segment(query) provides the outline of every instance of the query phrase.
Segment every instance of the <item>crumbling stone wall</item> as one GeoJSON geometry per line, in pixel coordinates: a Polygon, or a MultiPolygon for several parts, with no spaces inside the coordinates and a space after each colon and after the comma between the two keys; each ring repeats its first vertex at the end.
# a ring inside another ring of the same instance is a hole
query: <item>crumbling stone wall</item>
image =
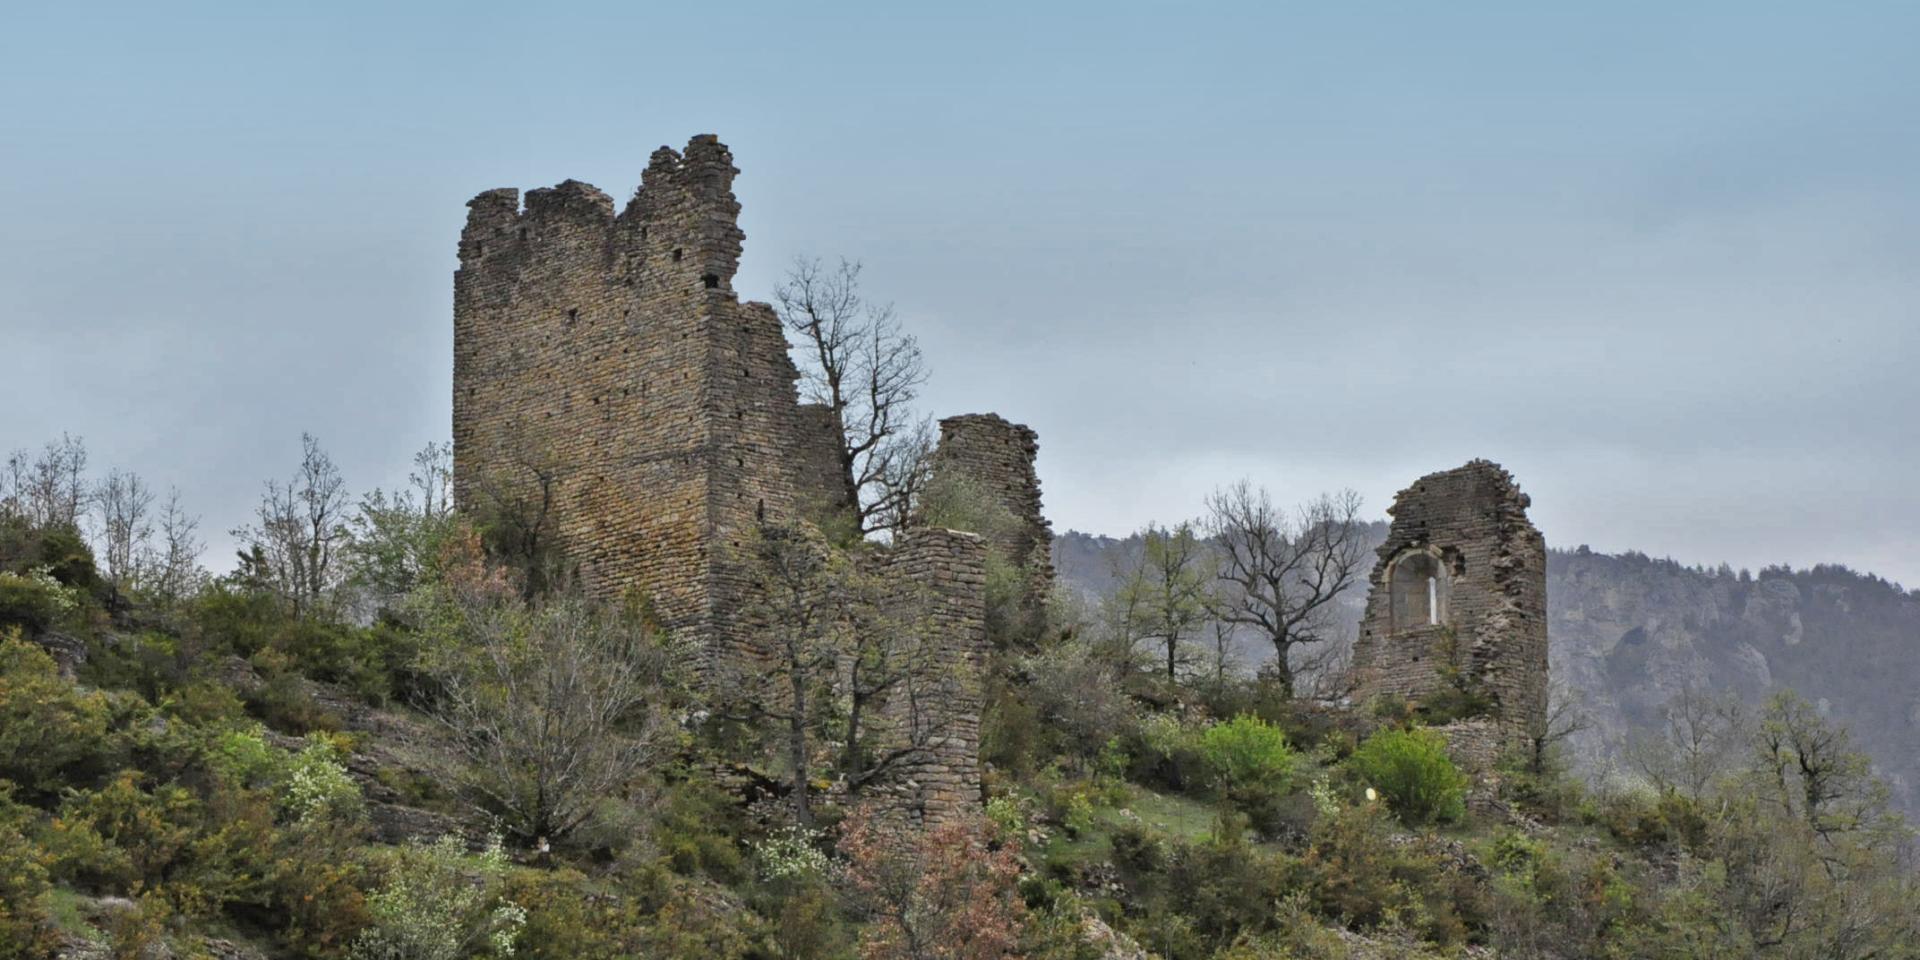
{"type": "Polygon", "coordinates": [[[664,147],[654,153],[638,192],[618,215],[609,196],[578,180],[528,192],[523,210],[513,189],[486,191],[470,202],[455,281],[454,445],[456,499],[471,507],[500,492],[527,494],[538,475],[552,478],[551,520],[559,543],[591,591],[606,597],[637,590],[653,600],[665,624],[714,651],[740,641],[726,626],[744,578],[718,545],[737,542],[760,511],[788,515],[795,504],[796,373],[774,312],[764,304],[739,302],[731,287],[742,245],[730,152],[714,138],[703,135],[679,154],[664,147]]]}
{"type": "MultiPolygon", "coordinates": [[[[533,191],[489,190],[470,200],[454,283],[454,392],[455,498],[465,510],[516,500],[536,507],[559,549],[591,594],[610,599],[636,593],[650,600],[664,626],[690,641],[705,665],[766,663],[753,625],[748,543],[759,521],[805,519],[830,527],[852,504],[853,490],[839,458],[839,426],[828,408],[798,403],[796,374],[778,318],[767,304],[740,301],[731,288],[743,244],[731,153],[713,136],[698,136],[682,151],[656,150],[633,197],[618,213],[609,195],[577,180],[533,191]]],[[[944,530],[919,530],[885,552],[889,575],[932,599],[952,726],[904,779],[888,787],[917,821],[936,821],[978,798],[979,649],[984,641],[984,545],[979,538],[944,530]]],[[[963,430],[950,455],[998,478],[997,456],[984,432],[963,430]]],[[[1032,432],[1024,430],[1025,470],[1044,558],[1047,536],[1031,471],[1032,432]]]]}
{"type": "Polygon", "coordinates": [[[933,475],[936,486],[944,479],[958,479],[1010,514],[1011,522],[986,532],[991,547],[1017,568],[1026,571],[1029,579],[1023,606],[1029,615],[1035,617],[1052,587],[1054,572],[1051,561],[1052,533],[1042,510],[1041,493],[1035,465],[1038,448],[1037,433],[1025,425],[1011,423],[995,414],[968,414],[940,420],[940,440],[933,456],[933,475]]]}
{"type": "Polygon", "coordinates": [[[978,807],[982,796],[979,747],[987,648],[986,625],[986,544],[979,535],[946,529],[922,528],[911,530],[876,556],[876,574],[891,587],[889,601],[907,608],[903,616],[936,640],[916,672],[914,689],[898,688],[885,705],[884,715],[896,738],[910,736],[906,729],[916,723],[931,723],[936,731],[920,755],[871,791],[891,801],[882,806],[893,815],[918,825],[934,825],[978,807]]]}
{"type": "MultiPolygon", "coordinates": [[[[1491,716],[1511,735],[1543,722],[1546,710],[1548,667],[1544,539],[1525,514],[1530,501],[1503,467],[1477,459],[1457,469],[1426,475],[1395,497],[1389,534],[1379,549],[1361,632],[1354,649],[1354,667],[1362,700],[1387,693],[1418,701],[1438,693],[1450,682],[1491,699],[1491,716]]],[[[1477,727],[1465,751],[1476,756],[1489,752],[1477,727]]]]}

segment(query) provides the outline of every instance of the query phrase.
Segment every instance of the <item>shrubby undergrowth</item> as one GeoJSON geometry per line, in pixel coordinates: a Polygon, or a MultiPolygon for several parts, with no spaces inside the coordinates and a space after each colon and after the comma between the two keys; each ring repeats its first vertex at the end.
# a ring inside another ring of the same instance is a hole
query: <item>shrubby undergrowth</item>
{"type": "MultiPolygon", "coordinates": [[[[334,958],[927,958],[1093,960],[1121,938],[1169,960],[1376,957],[1643,957],[1914,958],[1920,951],[1912,834],[1843,732],[1789,693],[1762,705],[1676,704],[1672,738],[1644,745],[1635,786],[1599,792],[1560,773],[1550,756],[1516,756],[1472,789],[1428,722],[1480,708],[1469,700],[1336,709],[1300,696],[1281,675],[1249,675],[1170,621],[1059,597],[1041,614],[1020,604],[1027,571],[996,566],[982,814],[902,843],[859,780],[876,756],[849,745],[852,707],[829,656],[810,674],[823,696],[792,752],[669,669],[682,658],[640,594],[606,605],[583,600],[528,501],[502,496],[461,517],[447,509],[439,460],[424,456],[414,490],[348,502],[314,443],[301,469],[272,493],[324,492],[340,528],[326,565],[288,559],[317,540],[260,543],[232,575],[213,579],[179,564],[189,542],[116,544],[112,563],[96,563],[74,488],[0,492],[0,960],[47,957],[92,942],[110,956],[208,956],[219,939],[269,957],[334,958]],[[792,822],[796,782],[815,823],[792,822]],[[1127,631],[1146,621],[1161,624],[1148,643],[1127,631]]],[[[1003,521],[952,489],[935,507],[985,523],[1003,521]]],[[[820,650],[859,652],[862,670],[887,666],[885,652],[831,638],[820,650]]],[[[278,504],[267,497],[255,531],[270,540],[278,504]]],[[[826,543],[831,566],[858,543],[826,543]]]]}

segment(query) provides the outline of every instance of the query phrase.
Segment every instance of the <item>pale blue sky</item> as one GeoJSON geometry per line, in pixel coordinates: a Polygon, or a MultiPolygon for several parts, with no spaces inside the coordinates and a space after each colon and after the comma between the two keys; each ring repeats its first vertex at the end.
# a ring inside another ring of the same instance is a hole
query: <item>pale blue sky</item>
{"type": "Polygon", "coordinates": [[[1046,500],[1056,525],[1112,533],[1194,512],[1209,487],[1247,473],[1290,499],[1350,484],[1378,511],[1415,475],[1485,455],[1516,471],[1551,542],[1745,565],[1839,561],[1920,586],[1920,380],[1920,4],[1329,4],[957,4],[902,14],[902,4],[240,4],[8,3],[0,14],[0,450],[37,444],[64,429],[86,436],[96,461],[181,485],[215,534],[243,520],[261,480],[290,470],[302,429],[318,433],[358,489],[401,479],[411,450],[448,433],[451,270],[464,201],[482,189],[584,179],[624,198],[655,147],[714,131],[735,150],[748,244],[737,289],[761,299],[796,253],[862,258],[870,284],[921,335],[935,370],[925,406],[939,414],[993,409],[1040,430],[1046,500]]]}

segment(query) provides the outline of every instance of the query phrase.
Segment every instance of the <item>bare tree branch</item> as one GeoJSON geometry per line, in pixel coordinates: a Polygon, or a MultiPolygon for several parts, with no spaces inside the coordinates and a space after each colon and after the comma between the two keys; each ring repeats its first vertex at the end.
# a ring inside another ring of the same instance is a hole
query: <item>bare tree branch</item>
{"type": "Polygon", "coordinates": [[[1300,507],[1291,519],[1275,507],[1267,491],[1242,480],[1209,496],[1207,529],[1220,549],[1219,588],[1215,594],[1215,615],[1224,621],[1256,632],[1274,647],[1276,658],[1271,668],[1278,684],[1291,693],[1294,679],[1293,650],[1333,640],[1336,621],[1332,605],[1359,577],[1364,557],[1359,495],[1351,489],[1321,496],[1300,507]]]}
{"type": "Polygon", "coordinates": [[[906,501],[917,488],[928,446],[926,421],[915,417],[910,408],[928,374],[916,339],[904,331],[892,306],[869,303],[860,291],[861,264],[843,259],[831,269],[816,258],[798,258],[775,291],[777,313],[800,347],[803,395],[810,401],[827,405],[839,426],[842,440],[840,458],[859,532],[863,535],[903,523],[912,506],[906,501]]]}

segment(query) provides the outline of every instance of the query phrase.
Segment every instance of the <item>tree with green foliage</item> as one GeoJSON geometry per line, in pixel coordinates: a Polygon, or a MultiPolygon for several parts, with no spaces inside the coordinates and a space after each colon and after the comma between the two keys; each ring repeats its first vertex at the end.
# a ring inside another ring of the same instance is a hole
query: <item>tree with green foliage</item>
{"type": "Polygon", "coordinates": [[[54,661],[42,648],[21,638],[17,629],[0,631],[0,780],[10,781],[23,790],[42,797],[55,796],[63,788],[103,773],[107,754],[110,707],[106,694],[83,691],[61,677],[54,661]]]}
{"type": "Polygon", "coordinates": [[[416,842],[400,849],[393,858],[384,883],[368,897],[367,904],[372,923],[352,945],[352,960],[465,960],[512,957],[526,920],[526,910],[502,895],[509,864],[497,836],[480,853],[470,855],[460,837],[448,835],[430,843],[416,842]]]}
{"type": "Polygon", "coordinates": [[[426,580],[454,523],[451,489],[452,445],[433,442],[416,454],[408,488],[390,494],[378,488],[363,496],[347,523],[350,536],[346,549],[347,581],[370,595],[370,599],[382,610],[389,610],[426,580]]]}
{"type": "Polygon", "coordinates": [[[1182,521],[1169,528],[1150,523],[1142,532],[1143,548],[1137,563],[1128,571],[1112,600],[1114,621],[1130,640],[1157,649],[1168,685],[1178,683],[1180,671],[1195,659],[1190,647],[1211,617],[1210,589],[1215,576],[1214,560],[1192,521],[1182,521]]]}
{"type": "Polygon", "coordinates": [[[1364,781],[1377,790],[1397,816],[1410,825],[1421,825],[1438,820],[1453,821],[1464,815],[1464,798],[1467,781],[1450,759],[1444,737],[1429,729],[1384,729],[1367,738],[1347,761],[1364,781]]]}

